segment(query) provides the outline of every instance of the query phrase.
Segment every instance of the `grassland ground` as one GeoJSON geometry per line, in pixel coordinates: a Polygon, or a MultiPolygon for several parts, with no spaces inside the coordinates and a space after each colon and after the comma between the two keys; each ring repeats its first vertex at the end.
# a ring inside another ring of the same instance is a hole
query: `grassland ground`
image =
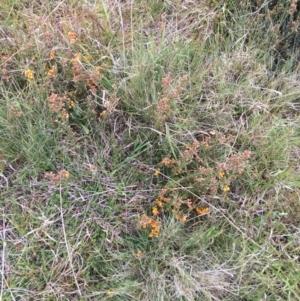
{"type": "Polygon", "coordinates": [[[0,300],[64,300],[217,301],[300,300],[300,166],[299,9],[295,0],[270,3],[266,1],[168,1],[110,1],[34,1],[4,0],[0,16],[0,201],[1,273],[0,300]]]}

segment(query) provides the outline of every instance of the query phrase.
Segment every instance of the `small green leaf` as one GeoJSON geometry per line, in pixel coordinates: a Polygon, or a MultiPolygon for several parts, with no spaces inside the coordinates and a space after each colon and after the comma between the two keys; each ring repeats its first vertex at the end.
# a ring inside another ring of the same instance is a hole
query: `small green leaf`
{"type": "Polygon", "coordinates": [[[89,129],[87,127],[82,124],[81,125],[81,126],[85,134],[89,134],[89,129]]]}

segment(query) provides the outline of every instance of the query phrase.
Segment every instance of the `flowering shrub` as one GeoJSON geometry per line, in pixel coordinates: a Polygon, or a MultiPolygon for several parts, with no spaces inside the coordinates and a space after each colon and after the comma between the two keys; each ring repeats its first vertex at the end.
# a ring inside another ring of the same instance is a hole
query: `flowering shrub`
{"type": "MultiPolygon", "coordinates": [[[[41,16],[30,16],[30,21],[27,25],[30,33],[24,41],[20,39],[11,40],[3,49],[0,59],[1,67],[0,71],[1,85],[12,91],[21,89],[32,94],[38,93],[39,99],[44,98],[44,103],[38,103],[32,99],[24,99],[21,104],[34,110],[42,109],[44,114],[46,102],[50,118],[52,123],[67,125],[76,131],[85,128],[92,129],[91,123],[102,121],[105,113],[111,114],[115,111],[119,101],[114,83],[114,76],[112,72],[112,60],[105,49],[94,45],[94,38],[101,41],[101,37],[97,37],[94,31],[96,21],[90,13],[79,11],[76,20],[72,17],[74,13],[64,8],[59,22],[50,16],[46,20],[41,16]],[[90,23],[85,29],[86,35],[79,30],[88,19],[90,23]]],[[[15,116],[21,114],[17,112],[10,115],[15,116]]],[[[105,36],[104,31],[100,35],[105,36]]],[[[17,111],[14,107],[11,111],[17,111]]]]}
{"type": "Polygon", "coordinates": [[[48,103],[49,109],[55,115],[65,119],[71,118],[72,122],[78,121],[84,123],[91,119],[98,120],[104,115],[104,111],[109,113],[113,113],[118,103],[118,98],[110,82],[106,76],[108,74],[106,70],[110,65],[106,62],[99,66],[92,65],[93,60],[92,56],[79,53],[74,53],[70,51],[67,56],[62,58],[58,56],[57,52],[50,52],[51,66],[46,73],[46,85],[51,92],[48,103]],[[66,83],[67,89],[61,90],[61,83],[66,83]]]}
{"type": "Polygon", "coordinates": [[[182,94],[184,86],[188,79],[187,75],[183,75],[185,76],[180,77],[176,84],[174,80],[169,76],[162,78],[161,82],[162,92],[161,96],[157,104],[155,114],[155,119],[157,122],[157,126],[160,127],[163,125],[166,120],[172,116],[172,113],[176,111],[176,104],[182,94]]]}
{"type": "Polygon", "coordinates": [[[152,207],[151,217],[144,215],[141,220],[141,227],[151,229],[149,237],[157,236],[161,226],[161,218],[163,213],[172,213],[176,219],[183,223],[187,221],[189,217],[197,215],[201,216],[209,214],[210,210],[209,204],[215,198],[221,198],[229,192],[237,179],[242,176],[251,156],[251,152],[246,150],[239,154],[229,154],[220,162],[208,162],[204,159],[206,153],[232,142],[232,136],[223,134],[220,132],[213,131],[208,135],[202,136],[202,141],[195,140],[185,146],[177,159],[169,156],[164,157],[155,171],[154,176],[161,180],[165,184],[158,194],[152,207]]]}
{"type": "Polygon", "coordinates": [[[54,184],[56,185],[61,183],[61,181],[65,180],[70,178],[70,173],[67,171],[63,169],[64,170],[61,170],[57,173],[49,172],[45,173],[45,174],[44,178],[49,180],[54,184]]]}

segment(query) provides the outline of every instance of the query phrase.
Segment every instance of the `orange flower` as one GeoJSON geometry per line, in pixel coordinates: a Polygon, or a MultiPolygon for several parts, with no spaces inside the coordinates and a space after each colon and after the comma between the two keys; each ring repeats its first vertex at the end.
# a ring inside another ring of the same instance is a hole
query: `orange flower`
{"type": "Polygon", "coordinates": [[[209,213],[210,209],[209,207],[204,207],[206,208],[196,208],[196,212],[200,215],[203,215],[209,213]]]}
{"type": "Polygon", "coordinates": [[[76,41],[76,36],[74,32],[68,32],[68,39],[71,44],[74,44],[76,41]]]}
{"type": "Polygon", "coordinates": [[[159,226],[159,222],[155,220],[151,220],[150,225],[152,228],[158,228],[159,226]]]}
{"type": "Polygon", "coordinates": [[[149,236],[150,238],[154,237],[158,237],[158,236],[160,229],[161,228],[153,228],[150,233],[149,236]]]}
{"type": "Polygon", "coordinates": [[[185,223],[187,220],[187,215],[183,214],[177,214],[176,217],[176,219],[183,223],[185,223]]]}
{"type": "Polygon", "coordinates": [[[106,110],[102,111],[99,115],[101,117],[105,115],[106,115],[107,111],[106,110]]]}
{"type": "Polygon", "coordinates": [[[163,205],[162,201],[158,199],[156,199],[155,202],[157,203],[158,207],[162,207],[163,205]]]}
{"type": "Polygon", "coordinates": [[[48,76],[53,77],[55,75],[55,71],[52,69],[50,69],[47,74],[48,76]]]}
{"type": "Polygon", "coordinates": [[[160,231],[160,223],[157,221],[152,220],[150,224],[151,228],[152,228],[151,231],[148,236],[151,238],[154,236],[154,237],[158,237],[158,235],[160,231]]]}

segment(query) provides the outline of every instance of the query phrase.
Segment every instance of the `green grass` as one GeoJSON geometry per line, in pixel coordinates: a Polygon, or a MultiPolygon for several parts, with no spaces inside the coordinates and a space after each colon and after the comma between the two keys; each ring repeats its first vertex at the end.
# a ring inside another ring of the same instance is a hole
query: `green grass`
{"type": "Polygon", "coordinates": [[[299,167],[299,54],[296,47],[300,36],[294,29],[298,14],[290,4],[275,6],[282,12],[258,10],[256,1],[237,6],[235,1],[225,1],[224,5],[216,1],[166,1],[47,1],[43,4],[5,0],[0,15],[0,197],[1,277],[0,300],[67,300],[216,301],[299,300],[300,277],[299,268],[300,186],[299,167]]]}

